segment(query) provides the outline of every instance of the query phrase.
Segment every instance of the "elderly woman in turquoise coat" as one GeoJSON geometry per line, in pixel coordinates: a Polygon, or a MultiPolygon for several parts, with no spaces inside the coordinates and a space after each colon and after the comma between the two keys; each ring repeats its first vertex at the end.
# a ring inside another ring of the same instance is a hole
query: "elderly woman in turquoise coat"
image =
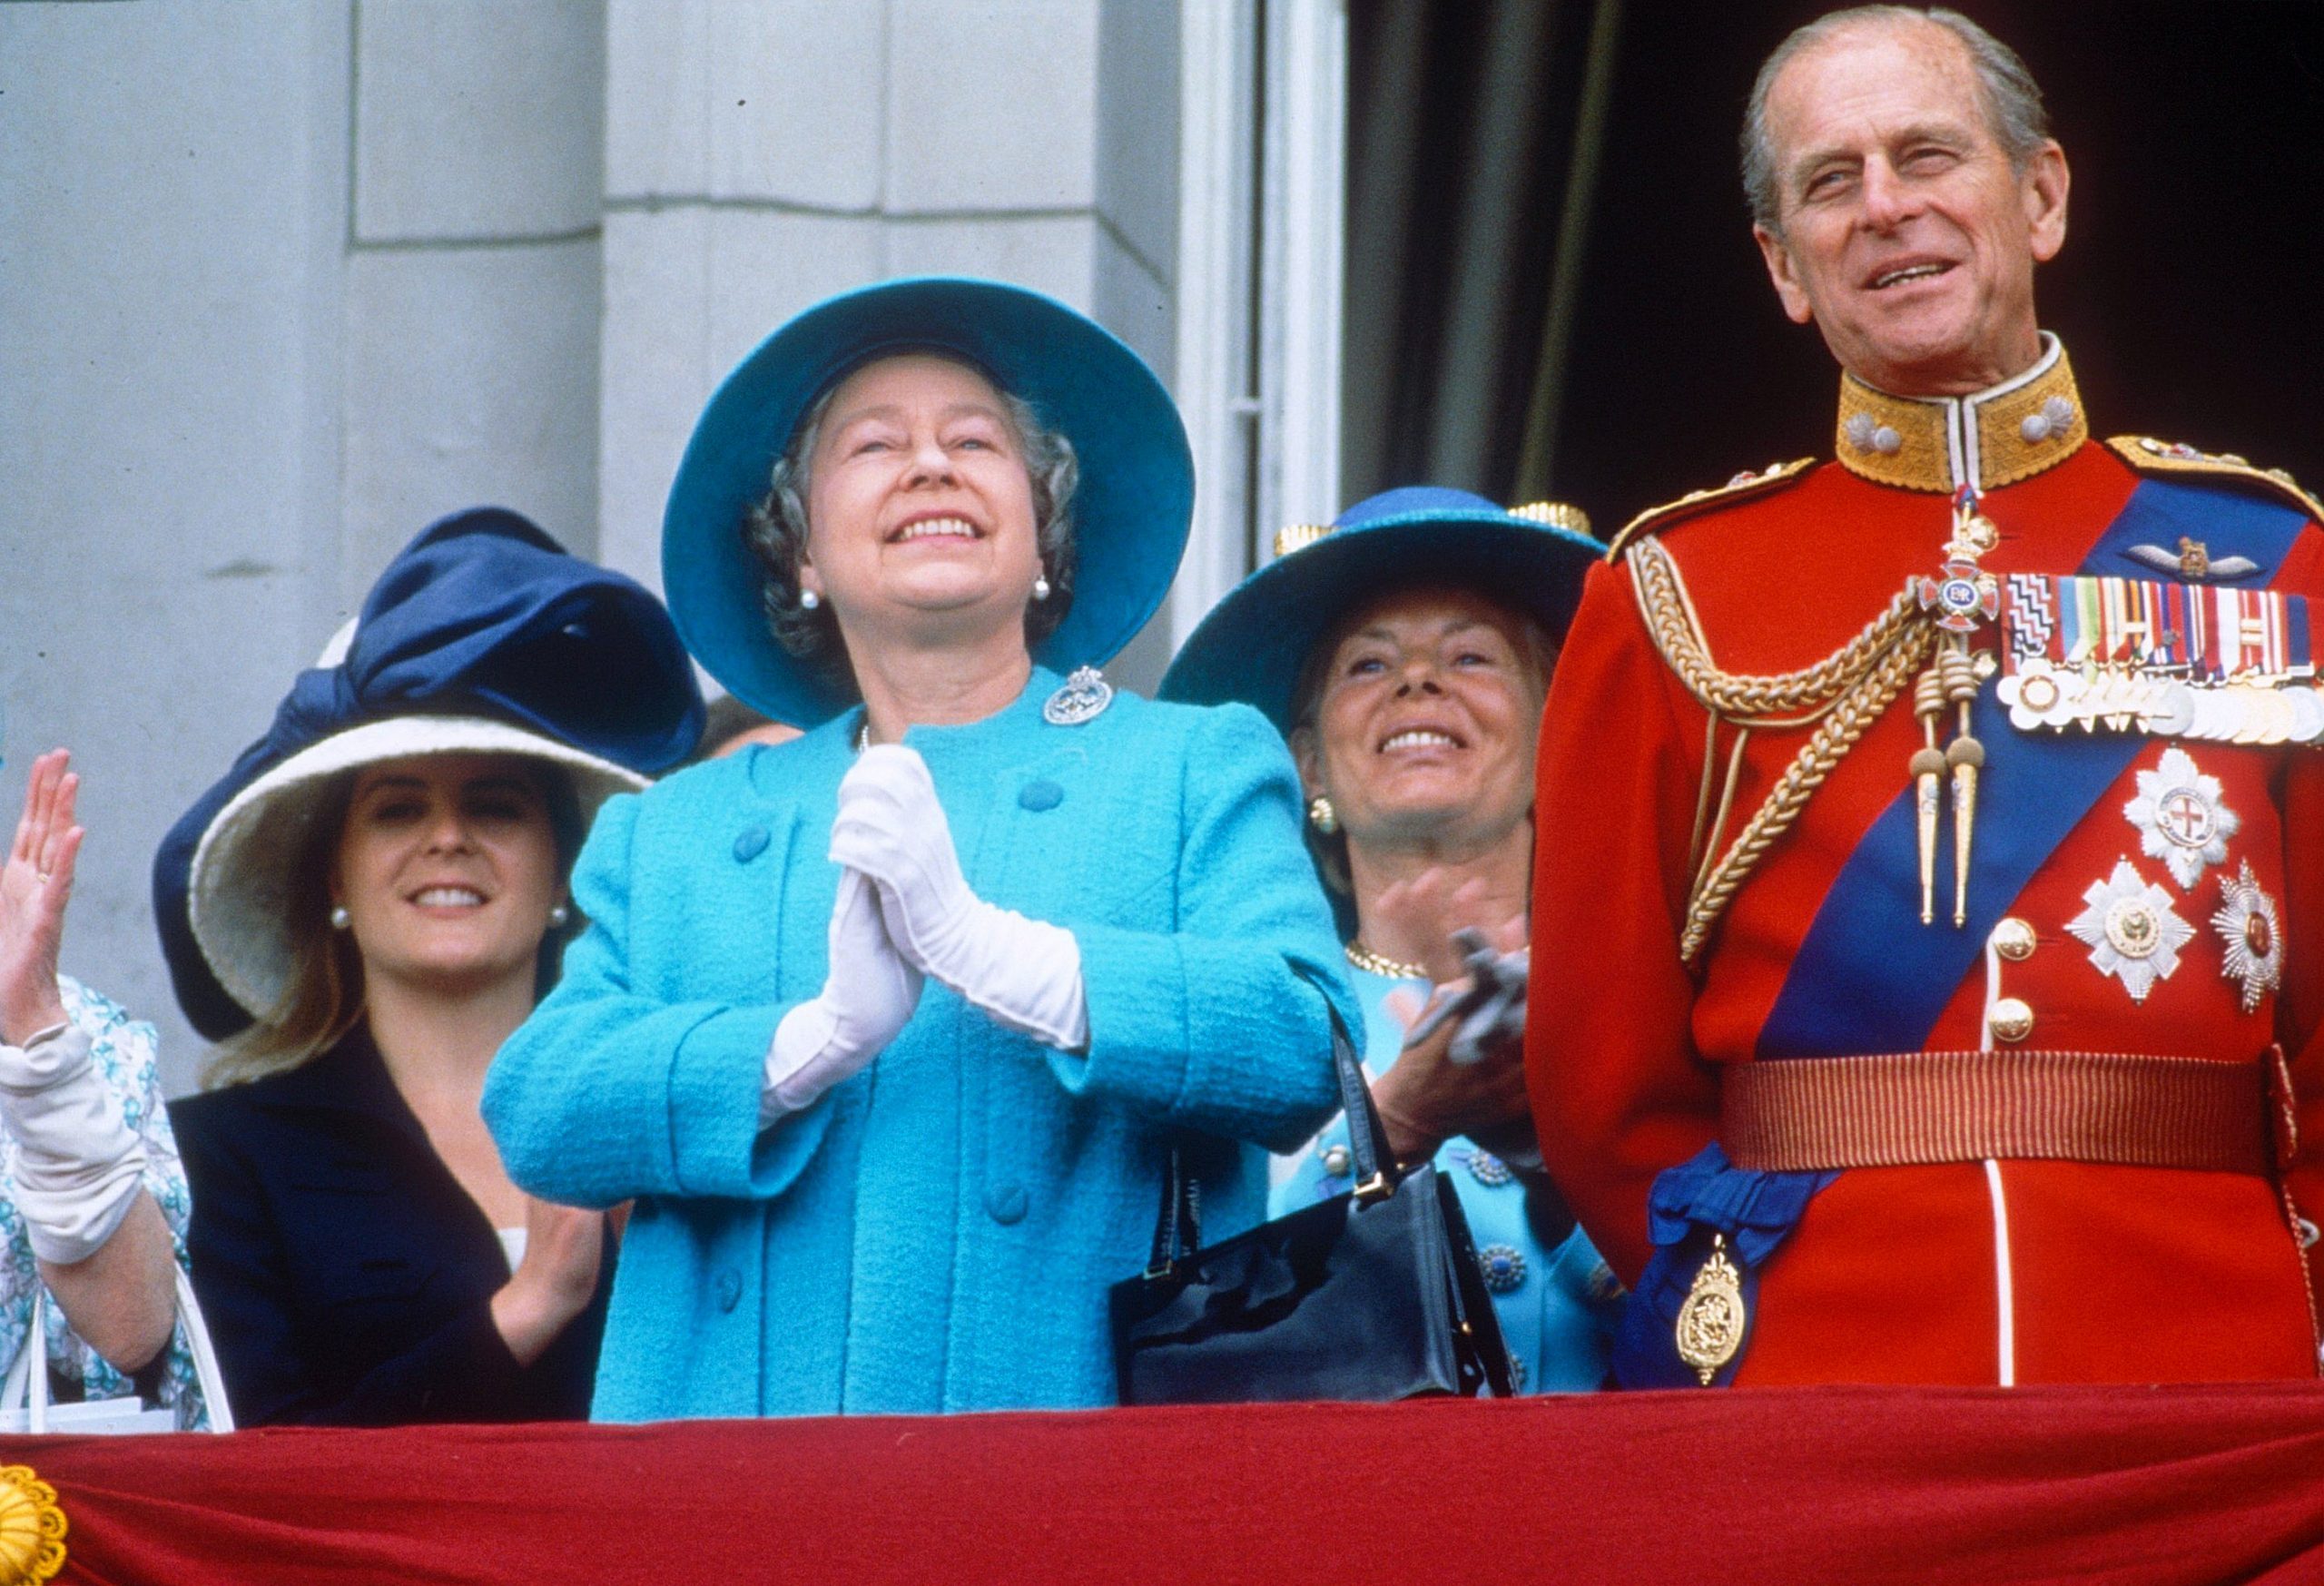
{"type": "MultiPolygon", "coordinates": [[[[1583,1390],[1601,1384],[1620,1304],[1620,1288],[1543,1173],[1524,1096],[1521,1054],[1512,1041],[1454,1060],[1451,1025],[1425,1037],[1415,1019],[1427,997],[1465,971],[1452,933],[1465,927],[1519,948],[1533,863],[1533,763],[1549,675],[1583,574],[1600,552],[1576,509],[1548,502],[1509,512],[1469,492],[1419,486],[1391,490],[1351,507],[1331,526],[1285,530],[1275,558],[1227,595],[1190,636],[1163,683],[1164,697],[1200,702],[1246,701],[1265,712],[1291,743],[1306,793],[1315,865],[1340,902],[1346,962],[1365,1010],[1364,1059],[1391,1150],[1404,1163],[1431,1158],[1458,1191],[1520,1391],[1583,1390]]],[[[1285,1211],[1353,1187],[1345,1122],[1337,1120],[1305,1149],[1279,1162],[1275,1201],[1285,1211]]],[[[1586,842],[1539,862],[1587,863],[1586,842]]]]}
{"type": "Polygon", "coordinates": [[[632,1199],[593,1411],[599,1419],[1083,1406],[1114,1401],[1106,1290],[1145,1263],[1170,1147],[1192,1149],[1211,1226],[1225,1234],[1265,1217],[1268,1152],[1304,1139],[1330,1111],[1329,1010],[1354,1020],[1328,914],[1299,842],[1296,778],[1279,735],[1253,710],[1159,704],[1115,691],[1096,670],[1150,617],[1175,572],[1191,514],[1192,470],[1177,415],[1151,371],[1099,326],[1040,295],[986,281],[895,281],[832,299],[778,330],[713,397],[680,467],[665,526],[665,587],[688,646],[731,692],[804,735],[696,767],[604,809],[575,871],[575,900],[591,925],[567,952],[561,983],[498,1056],[485,1108],[514,1176],[531,1193],[592,1207],[632,1199]]]}

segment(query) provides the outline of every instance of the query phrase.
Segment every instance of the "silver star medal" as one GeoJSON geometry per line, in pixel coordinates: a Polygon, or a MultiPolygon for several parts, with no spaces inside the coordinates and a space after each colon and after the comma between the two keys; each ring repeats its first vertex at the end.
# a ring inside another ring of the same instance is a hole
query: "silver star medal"
{"type": "Polygon", "coordinates": [[[1043,719],[1053,725],[1067,726],[1083,724],[1103,713],[1110,705],[1114,691],[1095,667],[1086,665],[1077,668],[1042,706],[1043,719]]]}
{"type": "Polygon", "coordinates": [[[2128,860],[2121,859],[2107,881],[2093,883],[2083,893],[2087,908],[2067,924],[2067,930],[2091,948],[2090,960],[2102,974],[2118,977],[2135,1002],[2142,1002],[2156,981],[2169,977],[2178,968],[2178,950],[2194,938],[2195,930],[2176,914],[2165,890],[2145,881],[2128,860]]]}
{"type": "Polygon", "coordinates": [[[2182,890],[2192,890],[2207,865],[2223,863],[2227,856],[2227,841],[2240,831],[2240,818],[2223,804],[2221,784],[2216,777],[2201,773],[2189,754],[2175,746],[2164,751],[2155,770],[2136,773],[2138,794],[2123,807],[2124,815],[2140,832],[2144,854],[2162,862],[2182,890]]]}
{"type": "Polygon", "coordinates": [[[2241,1008],[2246,1014],[2255,1011],[2263,995],[2277,990],[2280,983],[2283,959],[2280,923],[2276,902],[2260,888],[2248,861],[2241,862],[2237,877],[2221,877],[2223,904],[2211,921],[2225,942],[2223,974],[2241,983],[2241,1008]]]}

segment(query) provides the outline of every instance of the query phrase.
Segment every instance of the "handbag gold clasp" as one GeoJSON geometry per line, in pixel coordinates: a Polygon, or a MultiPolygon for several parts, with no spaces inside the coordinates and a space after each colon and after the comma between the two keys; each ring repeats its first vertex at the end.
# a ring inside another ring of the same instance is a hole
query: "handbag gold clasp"
{"type": "Polygon", "coordinates": [[[1384,1171],[1376,1171],[1371,1177],[1354,1186],[1352,1192],[1353,1198],[1358,1206],[1366,1206],[1389,1197],[1393,1192],[1393,1185],[1389,1182],[1384,1171]]]}

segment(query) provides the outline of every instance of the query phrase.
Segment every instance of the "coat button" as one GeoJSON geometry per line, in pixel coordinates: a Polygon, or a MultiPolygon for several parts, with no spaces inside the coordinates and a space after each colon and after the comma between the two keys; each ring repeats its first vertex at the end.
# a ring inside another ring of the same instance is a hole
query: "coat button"
{"type": "Polygon", "coordinates": [[[2024,1041],[2030,1034],[2034,1023],[2034,1014],[2029,1004],[2017,998],[2002,998],[1994,1002],[1989,1017],[1989,1026],[1994,1037],[2006,1043],[2015,1044],[2024,1041]]]}
{"type": "Polygon", "coordinates": [[[717,1303],[722,1312],[731,1313],[736,1308],[742,1295],[743,1284],[739,1274],[731,1267],[718,1272],[714,1286],[717,1303]]]}
{"type": "Polygon", "coordinates": [[[985,1198],[985,1207],[995,1221],[1005,1226],[1016,1224],[1024,1217],[1029,1208],[1029,1197],[1024,1188],[1018,1186],[994,1186],[988,1190],[985,1198]]]}
{"type": "Polygon", "coordinates": [[[753,826],[744,829],[736,836],[733,848],[734,857],[738,863],[748,863],[767,848],[771,837],[765,827],[753,826]]]}
{"type": "Polygon", "coordinates": [[[2036,949],[2038,938],[2034,927],[2023,918],[2010,916],[1999,921],[1991,934],[1990,941],[1994,951],[2000,957],[2012,961],[2021,961],[2030,957],[2036,949]]]}
{"type": "Polygon", "coordinates": [[[1057,807],[1063,800],[1064,791],[1057,783],[1045,779],[1038,779],[1027,783],[1020,791],[1018,800],[1021,807],[1030,812],[1044,812],[1057,807]]]}

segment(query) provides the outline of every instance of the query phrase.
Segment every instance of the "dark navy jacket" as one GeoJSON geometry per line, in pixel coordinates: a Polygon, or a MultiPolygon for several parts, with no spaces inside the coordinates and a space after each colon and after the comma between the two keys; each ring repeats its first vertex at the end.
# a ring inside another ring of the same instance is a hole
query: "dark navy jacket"
{"type": "Polygon", "coordinates": [[[193,1278],[240,1425],[291,1423],[353,1424],[578,1419],[587,1414],[614,1257],[609,1244],[596,1297],[530,1368],[517,1364],[490,1319],[489,1299],[510,1276],[501,1245],[485,1216],[436,1154],[360,1026],[336,1048],[293,1070],[172,1102],[170,1109],[194,1205],[187,1239],[193,1278]]]}

